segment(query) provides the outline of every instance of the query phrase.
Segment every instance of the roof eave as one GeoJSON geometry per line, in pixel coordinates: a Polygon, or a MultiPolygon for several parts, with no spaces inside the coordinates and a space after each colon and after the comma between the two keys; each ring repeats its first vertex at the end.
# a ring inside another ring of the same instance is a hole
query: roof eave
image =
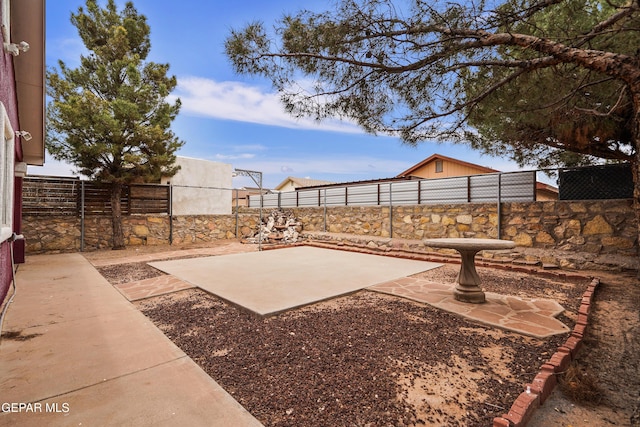
{"type": "Polygon", "coordinates": [[[29,132],[33,138],[28,141],[23,140],[22,149],[23,157],[22,161],[30,165],[44,165],[45,156],[45,0],[22,0],[11,2],[11,41],[18,43],[25,40],[29,45],[29,51],[25,52],[14,58],[14,66],[20,130],[29,132]]]}

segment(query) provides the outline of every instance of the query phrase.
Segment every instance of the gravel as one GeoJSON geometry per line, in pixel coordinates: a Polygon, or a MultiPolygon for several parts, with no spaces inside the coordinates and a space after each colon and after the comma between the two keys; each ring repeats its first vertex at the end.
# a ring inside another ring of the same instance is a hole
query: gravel
{"type": "MultiPolygon", "coordinates": [[[[546,361],[566,339],[566,334],[540,340],[470,322],[454,314],[435,309],[427,305],[365,290],[352,294],[266,318],[255,315],[199,290],[189,290],[137,302],[138,308],[242,405],[266,426],[418,426],[423,425],[490,426],[493,418],[504,414],[546,361]]],[[[486,291],[529,297],[554,298],[567,309],[560,319],[572,329],[582,294],[589,282],[565,283],[526,274],[478,268],[486,291]]],[[[454,281],[459,267],[454,264],[416,275],[449,283],[454,281]]]]}

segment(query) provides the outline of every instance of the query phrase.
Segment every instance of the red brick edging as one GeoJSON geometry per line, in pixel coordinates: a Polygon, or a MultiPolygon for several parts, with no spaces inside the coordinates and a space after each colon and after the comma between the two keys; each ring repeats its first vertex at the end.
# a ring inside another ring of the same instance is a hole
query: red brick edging
{"type": "Polygon", "coordinates": [[[571,334],[564,343],[541,368],[531,384],[525,385],[525,391],[520,394],[507,413],[499,417],[494,418],[493,427],[524,427],[531,418],[536,409],[542,405],[550,395],[557,382],[556,375],[566,370],[571,362],[575,359],[583,345],[583,339],[586,332],[595,290],[601,280],[594,278],[583,295],[576,324],[571,334]]]}

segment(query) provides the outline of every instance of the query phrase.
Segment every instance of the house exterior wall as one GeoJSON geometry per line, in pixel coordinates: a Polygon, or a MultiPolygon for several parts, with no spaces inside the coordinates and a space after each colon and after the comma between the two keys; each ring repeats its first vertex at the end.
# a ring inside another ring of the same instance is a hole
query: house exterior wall
{"type": "Polygon", "coordinates": [[[277,191],[284,192],[296,191],[295,190],[296,188],[295,183],[290,180],[288,181],[282,185],[274,189],[277,191]]]}
{"type": "MultiPolygon", "coordinates": [[[[461,163],[445,159],[435,159],[427,163],[411,172],[411,176],[414,176],[427,179],[447,178],[451,177],[466,176],[493,173],[497,173],[497,171],[491,171],[490,169],[481,167],[475,167],[471,164],[461,163]],[[436,172],[436,161],[442,161],[442,172],[436,172]]],[[[536,198],[540,201],[549,201],[558,199],[557,191],[555,192],[538,188],[536,191],[536,198]]]]}
{"type": "Polygon", "coordinates": [[[537,189],[536,192],[536,200],[539,201],[547,201],[558,200],[558,193],[543,189],[537,189]]]}
{"type": "Polygon", "coordinates": [[[164,185],[169,183],[173,186],[172,197],[173,215],[225,214],[230,214],[232,209],[232,165],[228,164],[178,156],[175,163],[182,168],[172,177],[168,177],[161,180],[164,185]]]}
{"type": "Polygon", "coordinates": [[[473,175],[487,173],[485,169],[476,168],[470,165],[464,165],[444,159],[440,160],[434,160],[426,164],[412,172],[412,175],[428,179],[453,177],[473,175]],[[436,161],[442,161],[443,168],[442,172],[436,172],[436,161]]]}
{"type": "MultiPolygon", "coordinates": [[[[4,106],[10,122],[13,129],[19,129],[15,80],[15,76],[13,66],[13,57],[2,49],[0,52],[0,101],[4,106]]],[[[0,306],[8,294],[12,278],[11,253],[11,243],[7,240],[0,242],[0,306]]],[[[22,194],[14,194],[14,204],[13,211],[14,225],[14,231],[20,231],[15,226],[16,220],[21,214],[19,201],[22,194]]],[[[15,154],[16,162],[21,160],[21,150],[18,140],[15,149],[15,154]]],[[[0,31],[0,40],[3,44],[5,41],[0,31]]],[[[3,138],[0,143],[5,143],[3,138]]]]}

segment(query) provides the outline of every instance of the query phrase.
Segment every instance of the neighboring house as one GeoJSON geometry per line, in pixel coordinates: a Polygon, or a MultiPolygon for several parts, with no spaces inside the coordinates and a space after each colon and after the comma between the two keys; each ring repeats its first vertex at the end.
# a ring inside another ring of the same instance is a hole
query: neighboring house
{"type": "Polygon", "coordinates": [[[334,184],[334,183],[330,181],[318,180],[307,178],[288,177],[279,184],[279,185],[274,188],[274,191],[281,192],[285,192],[294,191],[299,188],[306,187],[314,187],[327,185],[334,184]]]}
{"type": "Polygon", "coordinates": [[[45,0],[0,0],[0,20],[2,27],[0,33],[3,48],[0,61],[0,127],[3,137],[0,143],[0,305],[7,296],[12,280],[12,249],[14,260],[19,263],[24,262],[25,248],[23,239],[12,242],[13,233],[20,235],[22,228],[22,182],[27,170],[27,165],[44,165],[44,138],[45,72],[44,52],[45,44],[45,0]]]}
{"type": "MultiPolygon", "coordinates": [[[[249,206],[249,196],[258,196],[260,193],[260,189],[257,187],[244,187],[239,189],[234,189],[232,196],[232,207],[245,207],[249,206]]],[[[271,194],[273,190],[266,189],[262,189],[262,194],[271,194]]]]}
{"type": "Polygon", "coordinates": [[[172,192],[171,199],[173,215],[196,215],[231,214],[232,198],[228,196],[232,191],[232,165],[224,163],[177,156],[175,164],[180,166],[180,170],[172,177],[162,177],[161,184],[172,184],[172,192]]]}
{"type": "MultiPolygon", "coordinates": [[[[438,154],[434,154],[396,176],[396,178],[416,179],[414,178],[431,179],[494,173],[498,173],[501,171],[438,154]]],[[[540,182],[536,182],[536,199],[541,201],[558,199],[558,188],[540,182]]]]}
{"type": "Polygon", "coordinates": [[[558,188],[551,185],[539,182],[536,182],[536,200],[541,201],[558,200],[559,196],[559,192],[558,188]]]}
{"type": "Polygon", "coordinates": [[[464,176],[491,173],[497,173],[501,171],[444,156],[435,154],[397,175],[397,177],[414,178],[422,178],[431,179],[464,176]]]}

